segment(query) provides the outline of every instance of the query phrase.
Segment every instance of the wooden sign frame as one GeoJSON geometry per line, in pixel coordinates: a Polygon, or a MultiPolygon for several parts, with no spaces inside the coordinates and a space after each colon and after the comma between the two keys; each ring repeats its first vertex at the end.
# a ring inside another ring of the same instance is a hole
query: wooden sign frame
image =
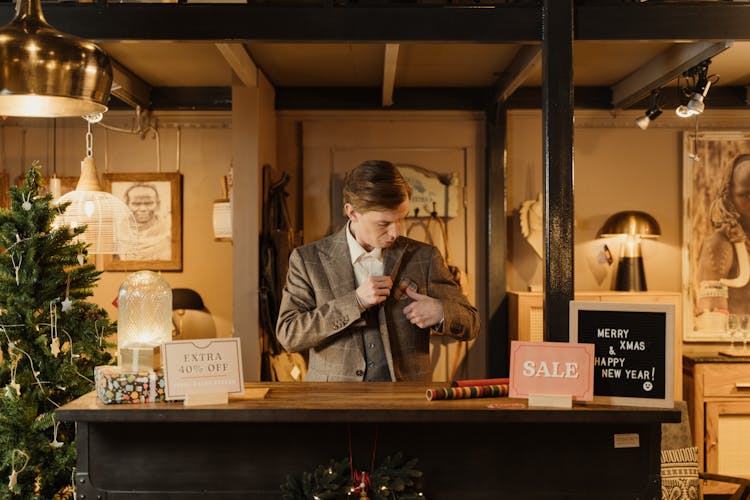
{"type": "Polygon", "coordinates": [[[674,407],[674,325],[675,313],[674,304],[624,303],[570,301],[570,342],[594,343],[595,348],[594,398],[592,403],[667,408],[674,407]],[[645,357],[664,352],[663,358],[649,362],[645,357]],[[640,388],[634,391],[641,393],[640,397],[630,395],[636,386],[640,388]],[[652,389],[655,397],[647,396],[652,389]],[[653,331],[663,325],[663,330],[653,331]],[[644,366],[651,366],[650,371],[644,366]],[[595,325],[597,332],[592,331],[595,325]]]}

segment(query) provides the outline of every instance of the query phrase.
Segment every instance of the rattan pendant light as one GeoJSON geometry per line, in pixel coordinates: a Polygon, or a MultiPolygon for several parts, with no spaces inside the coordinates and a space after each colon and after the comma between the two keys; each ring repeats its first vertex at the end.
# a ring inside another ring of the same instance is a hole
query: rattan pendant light
{"type": "Polygon", "coordinates": [[[89,245],[88,254],[113,254],[122,255],[132,253],[138,246],[138,231],[136,221],[131,211],[125,203],[110,193],[103,191],[100,185],[93,156],[93,136],[91,132],[91,123],[101,119],[101,115],[84,117],[88,123],[86,138],[86,156],[81,163],[81,175],[75,190],[63,195],[55,202],[59,205],[69,202],[67,209],[57,217],[56,223],[73,227],[87,226],[86,230],[79,238],[89,245]]]}
{"type": "Polygon", "coordinates": [[[113,78],[110,59],[104,51],[92,42],[58,31],[47,23],[43,16],[40,0],[17,0],[16,15],[12,21],[0,29],[0,115],[26,117],[55,117],[78,116],[106,111],[113,78]]]}

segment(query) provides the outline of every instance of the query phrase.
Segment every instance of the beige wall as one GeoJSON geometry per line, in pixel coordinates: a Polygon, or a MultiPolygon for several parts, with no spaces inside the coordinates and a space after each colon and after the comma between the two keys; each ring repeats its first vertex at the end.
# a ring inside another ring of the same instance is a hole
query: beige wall
{"type": "MultiPolygon", "coordinates": [[[[199,292],[215,319],[218,336],[230,336],[232,332],[232,289],[233,271],[231,242],[214,242],[212,224],[212,202],[221,197],[220,177],[229,171],[231,156],[231,115],[227,113],[192,112],[188,113],[154,113],[158,132],[158,142],[152,130],[144,136],[109,131],[94,125],[94,156],[100,177],[105,173],[156,172],[160,158],[161,172],[175,172],[178,167],[183,176],[183,271],[161,273],[172,287],[192,288],[199,292]],[[178,125],[180,139],[178,152],[178,125]]],[[[35,158],[41,161],[45,175],[51,175],[54,156],[58,176],[79,176],[80,162],[85,154],[85,120],[77,119],[57,119],[57,141],[53,139],[53,120],[46,119],[9,120],[3,124],[3,154],[0,158],[11,179],[16,179],[35,158]]],[[[107,310],[114,320],[118,317],[112,302],[127,272],[104,272],[95,290],[94,301],[107,310]]],[[[129,129],[134,125],[134,112],[113,112],[106,115],[103,123],[129,129]]]]}
{"type": "MultiPolygon", "coordinates": [[[[616,260],[619,254],[618,241],[596,239],[596,232],[607,217],[617,211],[631,209],[643,210],[653,215],[661,225],[662,235],[659,239],[643,241],[643,251],[647,284],[650,291],[683,292],[686,281],[683,275],[683,205],[688,202],[682,196],[683,135],[696,132],[696,120],[677,118],[671,110],[667,110],[644,131],[636,127],[634,120],[643,110],[618,112],[579,110],[575,112],[574,151],[575,240],[575,291],[597,291],[611,289],[614,267],[601,262],[600,254],[603,243],[608,243],[616,260]]],[[[518,228],[518,209],[523,201],[534,197],[542,185],[541,113],[537,111],[518,110],[509,113],[508,135],[507,190],[506,197],[509,228],[508,290],[525,291],[532,285],[542,286],[543,278],[542,262],[522,237],[518,228]]],[[[707,102],[707,110],[698,118],[699,131],[746,131],[750,111],[712,110],[707,102]]],[[[683,345],[683,352],[714,348],[721,344],[690,342],[683,345]]]]}
{"type": "MultiPolygon", "coordinates": [[[[634,118],[641,113],[636,111],[613,114],[609,112],[580,110],[575,112],[574,163],[575,230],[575,289],[581,291],[611,289],[614,265],[610,266],[601,260],[602,247],[606,242],[616,259],[619,254],[619,241],[615,239],[597,239],[595,234],[608,216],[620,210],[643,210],[654,216],[661,226],[662,236],[656,240],[645,240],[642,244],[649,290],[681,291],[682,212],[681,145],[683,131],[693,129],[695,121],[672,118],[668,110],[645,131],[635,127],[634,118]]],[[[518,209],[523,201],[534,197],[542,188],[541,114],[537,111],[511,111],[509,117],[507,184],[507,205],[510,225],[508,289],[526,291],[530,285],[541,286],[543,279],[542,261],[533,253],[518,229],[518,209]]],[[[708,111],[702,122],[731,126],[733,120],[737,127],[741,125],[741,115],[723,114],[713,119],[708,111]]]]}

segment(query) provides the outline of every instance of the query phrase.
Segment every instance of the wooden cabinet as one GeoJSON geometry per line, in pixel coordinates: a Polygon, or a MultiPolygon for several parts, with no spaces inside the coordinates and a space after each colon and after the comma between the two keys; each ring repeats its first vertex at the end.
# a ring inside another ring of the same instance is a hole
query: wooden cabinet
{"type": "MultiPolygon", "coordinates": [[[[681,360],[682,356],[682,295],[678,292],[647,291],[643,292],[588,291],[575,293],[575,300],[598,302],[653,303],[664,304],[673,304],[675,308],[674,343],[674,399],[681,399],[683,389],[681,360]]],[[[536,341],[543,341],[543,294],[538,292],[525,292],[509,291],[508,295],[509,315],[509,340],[536,341]]]]}
{"type": "MultiPolygon", "coordinates": [[[[697,352],[687,352],[683,359],[684,373],[684,392],[691,420],[691,430],[694,442],[699,449],[701,471],[736,476],[750,477],[750,358],[732,358],[719,355],[715,352],[697,352]]],[[[703,488],[704,494],[730,494],[736,489],[736,485],[708,481],[703,488]]]]}

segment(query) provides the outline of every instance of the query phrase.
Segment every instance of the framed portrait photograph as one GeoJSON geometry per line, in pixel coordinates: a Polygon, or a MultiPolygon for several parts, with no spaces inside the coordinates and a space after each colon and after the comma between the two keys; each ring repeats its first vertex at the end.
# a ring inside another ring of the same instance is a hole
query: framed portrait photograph
{"type": "Polygon", "coordinates": [[[747,253],[750,243],[750,132],[709,131],[696,134],[686,132],[683,137],[683,252],[684,341],[726,342],[740,341],[745,336],[750,336],[750,258],[747,253]]]}
{"type": "Polygon", "coordinates": [[[176,271],[182,270],[182,174],[175,173],[137,173],[103,174],[104,189],[123,201],[131,211],[138,230],[137,240],[125,254],[106,256],[103,268],[108,271],[133,271],[137,270],[176,271]]]}

